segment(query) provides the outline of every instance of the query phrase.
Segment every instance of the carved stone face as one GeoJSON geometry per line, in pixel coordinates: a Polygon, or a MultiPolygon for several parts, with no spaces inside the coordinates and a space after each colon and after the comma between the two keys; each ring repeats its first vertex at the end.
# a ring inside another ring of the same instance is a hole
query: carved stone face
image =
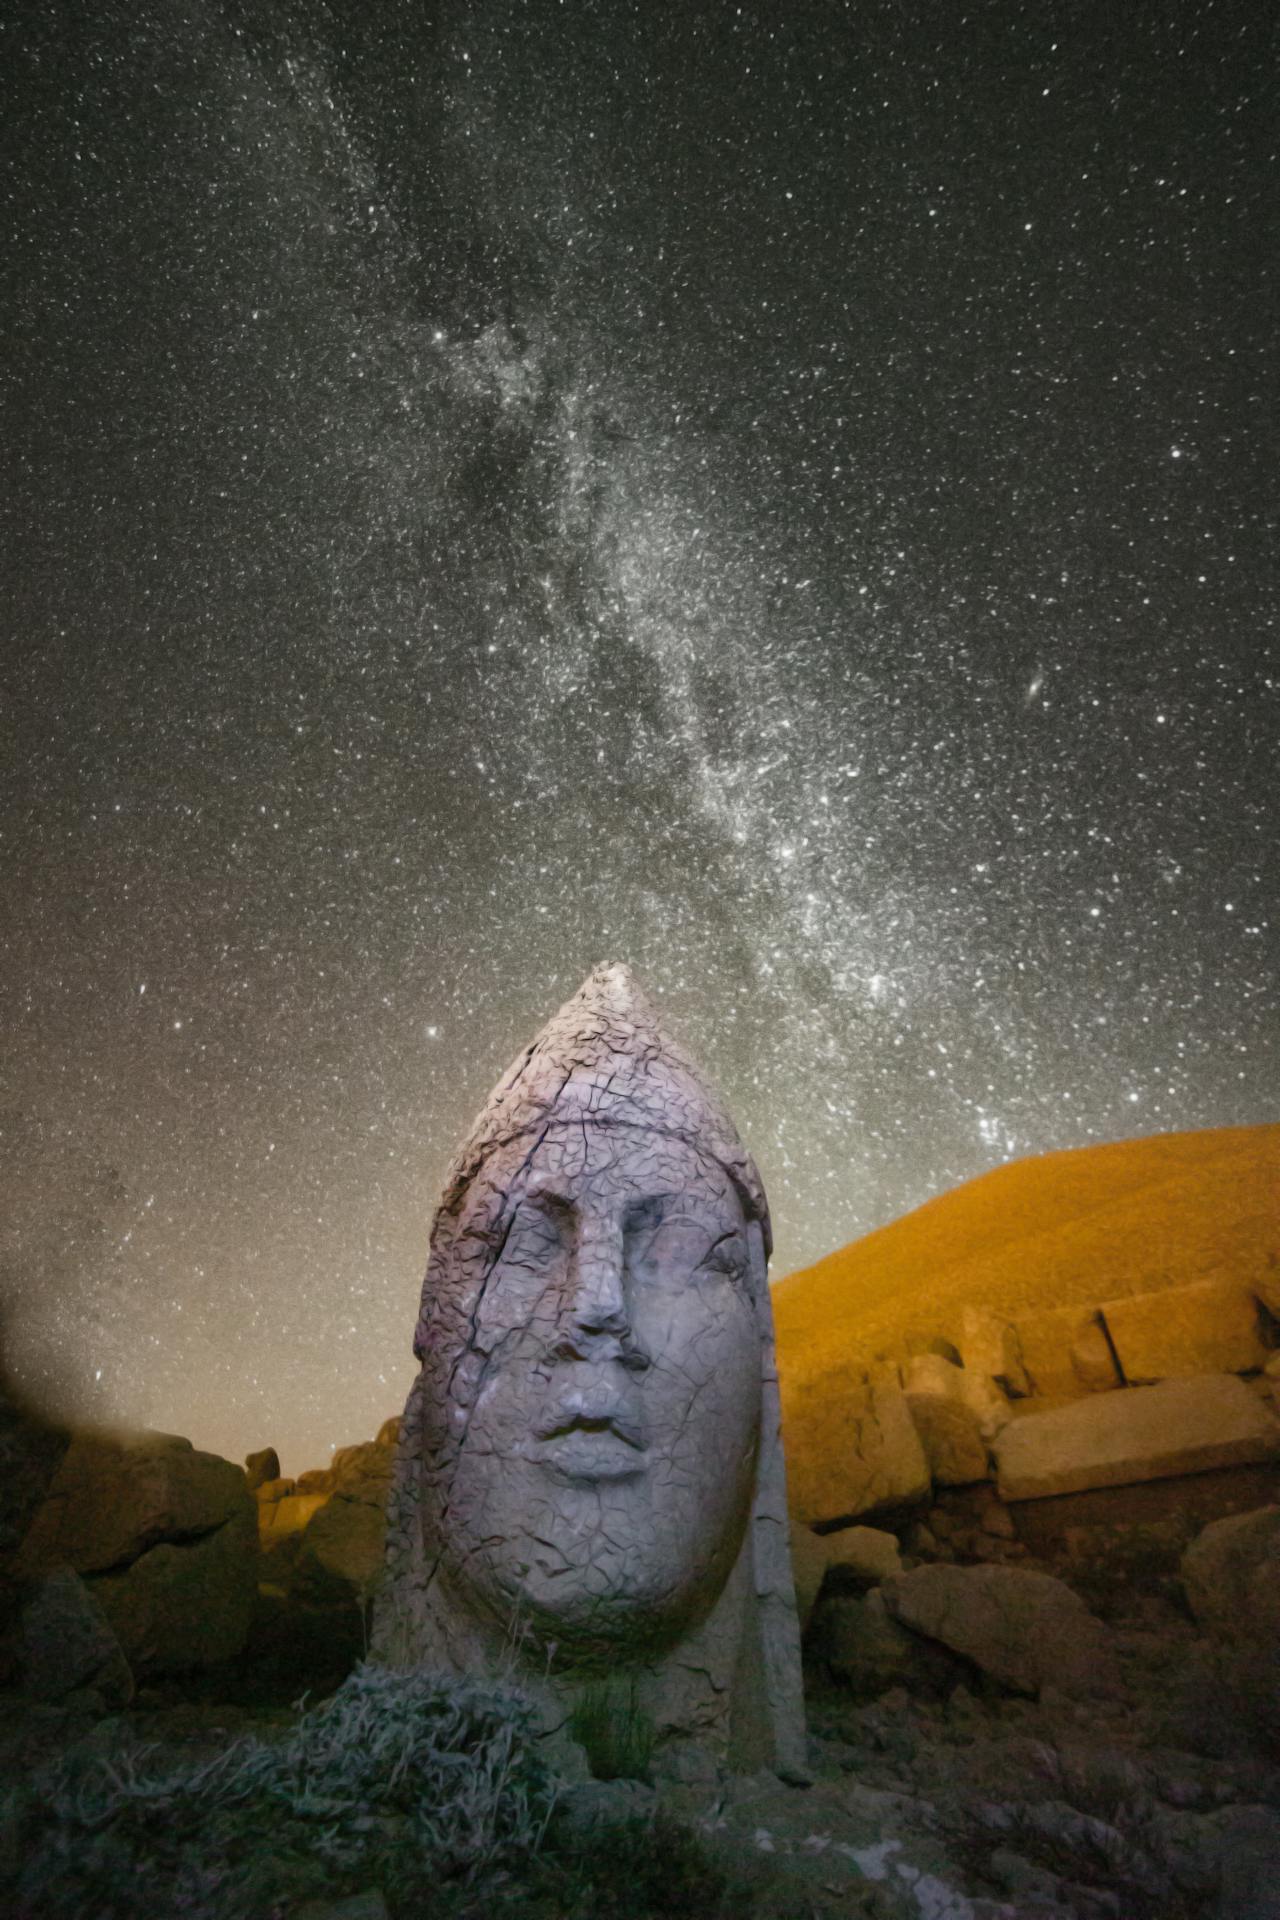
{"type": "MultiPolygon", "coordinates": [[[[668,1642],[713,1603],[738,1555],[751,1503],[760,1414],[760,1326],[753,1301],[747,1230],[737,1192],[719,1165],[680,1141],[641,1129],[575,1124],[549,1127],[532,1153],[528,1137],[497,1149],[486,1164],[483,1188],[490,1197],[484,1277],[478,1284],[468,1208],[483,1212],[483,1196],[468,1199],[455,1243],[468,1312],[452,1316],[465,1344],[433,1357],[452,1384],[448,1465],[426,1476],[424,1524],[448,1586],[496,1622],[581,1651],[668,1642]],[[495,1230],[491,1203],[495,1188],[505,1197],[495,1230]]],[[[428,1459],[445,1435],[427,1434],[428,1459]]]]}

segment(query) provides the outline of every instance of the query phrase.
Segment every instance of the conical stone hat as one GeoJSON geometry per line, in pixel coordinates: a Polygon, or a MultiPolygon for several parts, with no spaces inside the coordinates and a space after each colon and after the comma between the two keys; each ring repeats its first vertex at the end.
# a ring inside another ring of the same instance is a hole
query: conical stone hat
{"type": "Polygon", "coordinates": [[[581,1122],[661,1133],[684,1141],[714,1158],[734,1180],[747,1218],[761,1223],[766,1255],[772,1250],[768,1207],[759,1175],[721,1102],[690,1057],[661,1026],[657,1014],[625,964],[599,966],[518,1057],[494,1089],[450,1168],[439,1215],[452,1215],[489,1153],[507,1142],[556,1124],[581,1122]]]}

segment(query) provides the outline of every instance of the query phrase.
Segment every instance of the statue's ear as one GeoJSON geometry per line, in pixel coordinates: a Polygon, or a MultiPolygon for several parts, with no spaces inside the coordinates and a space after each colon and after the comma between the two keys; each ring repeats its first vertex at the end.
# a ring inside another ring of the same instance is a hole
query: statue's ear
{"type": "Polygon", "coordinates": [[[767,1326],[769,1342],[772,1347],[772,1317],[768,1285],[768,1257],[765,1249],[761,1223],[757,1220],[748,1220],[746,1224],[749,1282],[751,1298],[763,1327],[767,1326]]]}

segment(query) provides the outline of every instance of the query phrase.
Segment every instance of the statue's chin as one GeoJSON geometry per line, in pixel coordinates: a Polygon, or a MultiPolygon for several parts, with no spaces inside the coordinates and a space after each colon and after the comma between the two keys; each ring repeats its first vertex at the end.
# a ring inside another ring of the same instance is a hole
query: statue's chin
{"type": "Polygon", "coordinates": [[[723,1587],[727,1567],[697,1569],[649,1564],[638,1579],[634,1562],[625,1567],[611,1566],[607,1555],[583,1567],[566,1570],[553,1579],[512,1555],[511,1560],[490,1550],[469,1560],[465,1570],[450,1569],[449,1584],[464,1607],[487,1618],[505,1642],[542,1664],[570,1665],[615,1653],[637,1658],[655,1656],[680,1640],[694,1622],[709,1610],[723,1587]]]}

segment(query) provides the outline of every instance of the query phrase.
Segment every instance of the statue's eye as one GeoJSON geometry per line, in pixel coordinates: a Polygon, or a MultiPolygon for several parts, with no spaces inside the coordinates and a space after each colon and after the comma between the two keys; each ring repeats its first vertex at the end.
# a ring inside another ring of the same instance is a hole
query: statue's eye
{"type": "Polygon", "coordinates": [[[504,1263],[541,1268],[553,1261],[565,1246],[571,1232],[572,1222],[566,1207],[553,1196],[540,1196],[522,1203],[517,1209],[504,1249],[504,1263]]]}
{"type": "Polygon", "coordinates": [[[732,1241],[721,1241],[713,1247],[701,1264],[704,1270],[723,1275],[736,1284],[743,1282],[746,1275],[746,1264],[745,1257],[740,1247],[732,1241]]]}

